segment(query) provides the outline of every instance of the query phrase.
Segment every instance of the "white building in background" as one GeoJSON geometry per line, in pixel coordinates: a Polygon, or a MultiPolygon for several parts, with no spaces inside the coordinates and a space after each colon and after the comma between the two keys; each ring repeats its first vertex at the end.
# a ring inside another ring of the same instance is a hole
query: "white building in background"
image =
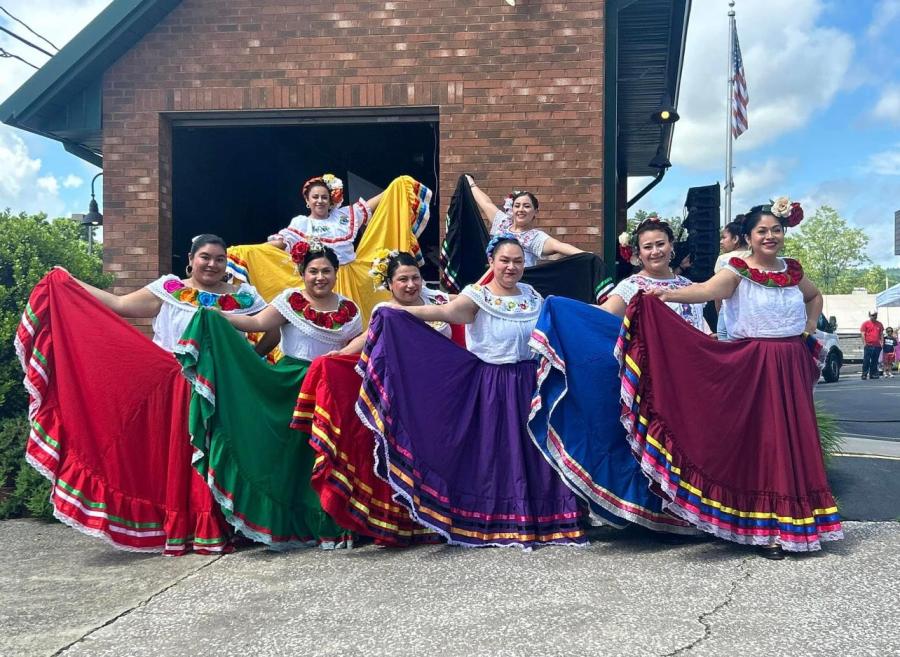
{"type": "MultiPolygon", "coordinates": [[[[833,316],[837,319],[837,333],[841,335],[858,334],[861,324],[868,319],[868,313],[876,309],[876,294],[867,293],[864,288],[856,288],[852,294],[824,295],[823,314],[829,318],[833,316]]],[[[896,330],[900,325],[900,307],[878,307],[878,319],[886,326],[893,326],[896,330]]]]}
{"type": "MultiPolygon", "coordinates": [[[[857,288],[852,294],[824,295],[823,314],[828,318],[835,317],[837,322],[837,333],[840,337],[842,350],[846,360],[854,361],[862,359],[862,344],[859,331],[860,327],[868,318],[868,313],[876,309],[876,294],[867,293],[864,288],[857,288]]],[[[900,330],[900,307],[877,307],[878,319],[885,327],[892,326],[896,331],[900,330]]]]}

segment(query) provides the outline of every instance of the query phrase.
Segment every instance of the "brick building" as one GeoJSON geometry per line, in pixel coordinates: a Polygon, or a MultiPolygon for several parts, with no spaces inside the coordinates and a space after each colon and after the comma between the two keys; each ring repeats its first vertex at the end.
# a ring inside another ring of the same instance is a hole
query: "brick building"
{"type": "Polygon", "coordinates": [[[627,176],[664,174],[673,130],[649,119],[666,97],[677,101],[690,0],[521,0],[515,8],[500,0],[373,1],[195,0],[116,0],[0,107],[0,121],[61,141],[67,150],[103,168],[104,262],[117,277],[117,291],[131,290],[168,271],[180,271],[191,235],[216,231],[231,243],[259,242],[304,208],[297,189],[305,178],[324,171],[356,176],[381,187],[401,173],[410,173],[436,190],[432,224],[423,241],[426,248],[437,246],[440,222],[458,175],[471,171],[496,202],[513,187],[531,190],[541,198],[540,225],[566,241],[610,257],[618,220],[624,215],[627,176]]]}

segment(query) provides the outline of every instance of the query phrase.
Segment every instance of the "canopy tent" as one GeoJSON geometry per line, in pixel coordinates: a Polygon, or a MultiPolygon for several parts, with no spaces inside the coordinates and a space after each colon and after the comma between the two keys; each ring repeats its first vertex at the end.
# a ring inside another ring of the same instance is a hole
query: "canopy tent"
{"type": "Polygon", "coordinates": [[[876,302],[876,307],[900,307],[900,284],[896,284],[880,293],[878,293],[875,300],[876,302]]]}

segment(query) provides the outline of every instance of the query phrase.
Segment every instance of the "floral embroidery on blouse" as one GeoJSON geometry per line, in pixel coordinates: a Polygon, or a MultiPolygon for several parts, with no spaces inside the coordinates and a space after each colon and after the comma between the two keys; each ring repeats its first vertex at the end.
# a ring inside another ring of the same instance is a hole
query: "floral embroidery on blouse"
{"type": "Polygon", "coordinates": [[[518,314],[533,313],[540,309],[541,297],[533,288],[522,286],[523,294],[514,296],[496,296],[485,286],[474,284],[469,287],[482,298],[486,305],[497,311],[510,314],[518,314]]]}
{"type": "Polygon", "coordinates": [[[321,328],[333,330],[338,330],[355,318],[359,312],[357,306],[348,299],[342,299],[337,309],[333,311],[319,311],[313,308],[310,302],[299,292],[291,293],[287,300],[294,312],[305,320],[321,328]]]}
{"type": "Polygon", "coordinates": [[[804,274],[801,264],[796,260],[789,258],[783,258],[787,268],[783,271],[765,271],[750,267],[744,259],[734,257],[730,259],[728,264],[741,276],[751,281],[766,287],[790,287],[798,285],[804,274]]]}
{"type": "Polygon", "coordinates": [[[187,286],[184,282],[173,277],[162,284],[163,289],[176,301],[198,307],[216,307],[224,311],[231,311],[250,308],[254,305],[256,298],[248,292],[241,292],[221,294],[212,293],[187,286]]]}

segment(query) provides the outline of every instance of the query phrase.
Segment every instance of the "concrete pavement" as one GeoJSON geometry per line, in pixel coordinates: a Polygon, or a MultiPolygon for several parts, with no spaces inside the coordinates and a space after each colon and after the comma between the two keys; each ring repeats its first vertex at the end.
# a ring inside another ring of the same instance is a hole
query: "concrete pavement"
{"type": "Polygon", "coordinates": [[[635,656],[888,655],[900,653],[900,523],[846,523],[847,540],[829,544],[823,552],[774,563],[760,558],[753,551],[715,540],[667,546],[640,532],[602,532],[589,548],[547,548],[530,553],[512,549],[468,550],[439,546],[394,551],[370,547],[331,553],[310,550],[279,554],[253,548],[227,556],[170,558],[122,553],[61,525],[24,520],[3,522],[0,534],[0,656],[174,657],[203,655],[430,656],[607,655],[635,656]]]}

